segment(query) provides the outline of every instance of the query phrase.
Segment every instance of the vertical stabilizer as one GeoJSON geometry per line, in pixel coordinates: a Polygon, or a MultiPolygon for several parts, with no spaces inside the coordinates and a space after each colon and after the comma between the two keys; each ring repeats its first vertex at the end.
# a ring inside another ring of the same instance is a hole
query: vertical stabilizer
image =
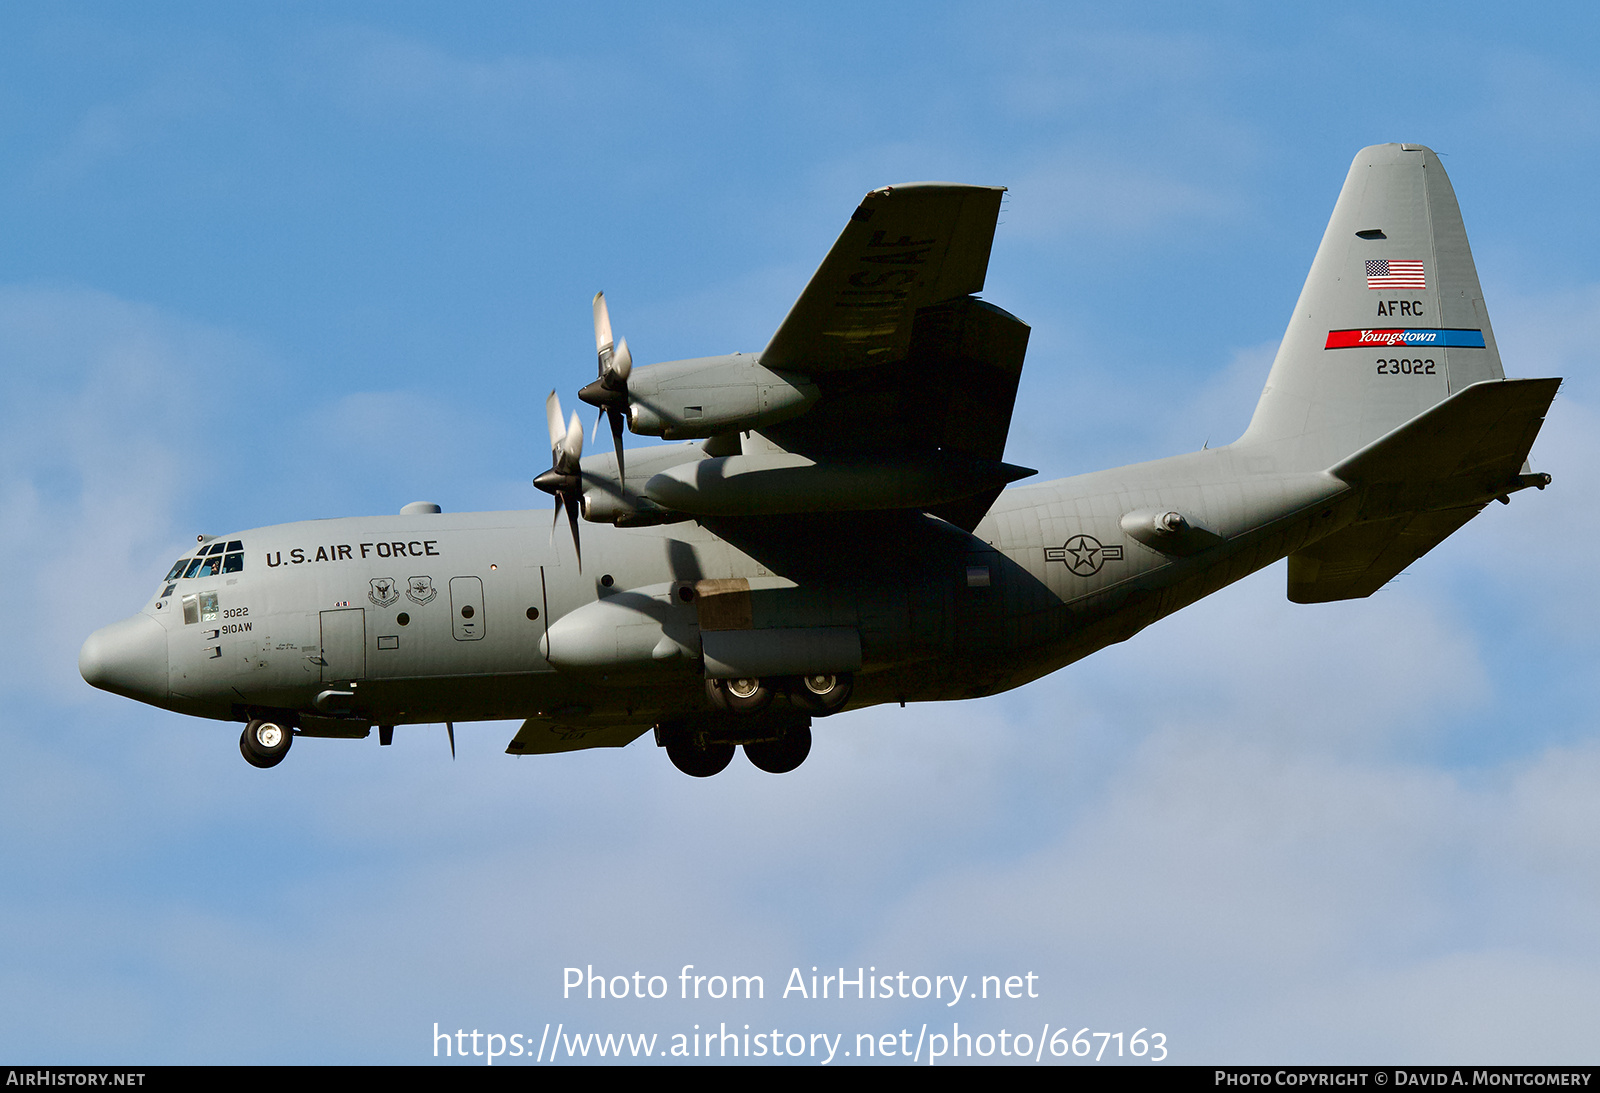
{"type": "Polygon", "coordinates": [[[1419,144],[1386,144],[1364,148],[1354,159],[1250,425],[1238,443],[1271,451],[1280,470],[1323,470],[1475,382],[1504,377],[1455,194],[1437,155],[1419,144]]]}

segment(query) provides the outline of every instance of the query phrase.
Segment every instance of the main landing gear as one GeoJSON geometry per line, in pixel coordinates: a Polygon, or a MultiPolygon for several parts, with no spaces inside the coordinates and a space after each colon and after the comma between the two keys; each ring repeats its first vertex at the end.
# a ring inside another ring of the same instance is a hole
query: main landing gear
{"type": "Polygon", "coordinates": [[[270,768],[280,763],[287,754],[293,742],[293,729],[287,724],[276,720],[252,719],[246,726],[240,738],[240,750],[246,761],[259,768],[270,768]]]}
{"type": "Polygon", "coordinates": [[[811,718],[831,715],[844,707],[852,694],[853,678],[849,673],[818,673],[797,677],[706,679],[705,686],[709,713],[656,725],[657,743],[664,748],[675,767],[694,777],[707,777],[722,772],[732,760],[736,747],[743,747],[747,758],[760,770],[780,775],[797,769],[809,755],[812,741],[811,718]],[[787,701],[774,702],[781,694],[787,701]]]}
{"type": "Polygon", "coordinates": [[[847,703],[853,688],[853,676],[847,673],[764,679],[749,678],[729,679],[707,679],[705,684],[708,702],[716,710],[740,716],[752,716],[767,710],[777,693],[783,693],[794,708],[813,716],[827,716],[839,711],[847,703]]]}
{"type": "Polygon", "coordinates": [[[663,743],[670,761],[681,771],[695,777],[709,777],[719,773],[727,767],[733,758],[736,748],[732,743],[710,740],[698,742],[687,732],[671,734],[663,743]]]}
{"type": "Polygon", "coordinates": [[[663,723],[655,727],[657,743],[665,749],[670,760],[680,771],[695,777],[708,777],[723,771],[732,760],[736,748],[742,746],[747,758],[759,769],[774,774],[788,773],[801,765],[811,750],[810,717],[792,711],[776,710],[763,717],[738,718],[725,714],[663,723]]]}
{"type": "Polygon", "coordinates": [[[808,756],[813,741],[809,725],[803,724],[790,730],[773,740],[753,741],[743,745],[746,756],[755,767],[768,773],[779,774],[791,772],[800,766],[808,756]]]}

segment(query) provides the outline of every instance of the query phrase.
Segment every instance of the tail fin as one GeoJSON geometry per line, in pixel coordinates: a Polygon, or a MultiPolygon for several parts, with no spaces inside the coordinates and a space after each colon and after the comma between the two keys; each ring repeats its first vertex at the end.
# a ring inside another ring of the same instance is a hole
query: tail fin
{"type": "Polygon", "coordinates": [[[1266,450],[1283,471],[1323,471],[1473,383],[1504,376],[1454,191],[1435,152],[1419,144],[1386,144],[1364,148],[1354,159],[1250,425],[1238,444],[1266,450]]]}

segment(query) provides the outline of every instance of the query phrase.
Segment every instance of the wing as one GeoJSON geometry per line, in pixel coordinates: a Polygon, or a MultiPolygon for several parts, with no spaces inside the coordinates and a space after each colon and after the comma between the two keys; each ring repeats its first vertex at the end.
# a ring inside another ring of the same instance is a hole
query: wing
{"type": "Polygon", "coordinates": [[[805,376],[821,394],[807,413],[762,431],[786,450],[821,461],[879,455],[969,457],[983,464],[994,483],[962,500],[928,509],[970,530],[1006,483],[1033,472],[1001,464],[1030,329],[1014,316],[973,296],[983,288],[1003,188],[920,183],[875,190],[867,195],[760,357],[764,367],[805,376]]]}
{"type": "Polygon", "coordinates": [[[916,311],[931,304],[979,292],[983,286],[1003,188],[931,183],[913,183],[869,192],[760,357],[764,366],[813,376],[868,367],[905,357],[909,350],[916,311]]]}

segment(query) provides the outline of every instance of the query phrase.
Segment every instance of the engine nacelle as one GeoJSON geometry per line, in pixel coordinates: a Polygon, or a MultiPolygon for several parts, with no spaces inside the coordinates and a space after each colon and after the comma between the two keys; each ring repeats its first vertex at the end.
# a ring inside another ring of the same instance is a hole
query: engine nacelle
{"type": "Polygon", "coordinates": [[[819,397],[816,387],[804,378],[763,367],[754,355],[733,355],[666,362],[635,369],[629,379],[629,426],[633,433],[675,439],[705,438],[732,430],[755,429],[802,414],[819,397]]]}
{"type": "Polygon", "coordinates": [[[584,521],[612,524],[619,527],[642,527],[682,521],[691,518],[689,514],[675,512],[664,508],[650,499],[618,486],[609,480],[586,481],[586,488],[581,498],[580,510],[584,521]]]}

